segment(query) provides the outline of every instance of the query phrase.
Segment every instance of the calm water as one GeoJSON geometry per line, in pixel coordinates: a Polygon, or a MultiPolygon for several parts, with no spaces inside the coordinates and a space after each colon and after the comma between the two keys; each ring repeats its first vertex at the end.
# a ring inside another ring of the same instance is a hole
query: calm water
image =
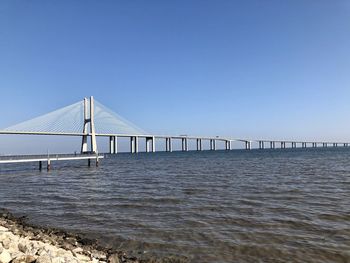
{"type": "Polygon", "coordinates": [[[120,154],[115,157],[103,160],[99,168],[87,168],[86,162],[55,165],[51,172],[40,172],[26,166],[0,166],[0,205],[19,215],[28,215],[31,222],[81,232],[98,238],[101,243],[125,250],[132,250],[150,255],[154,254],[160,257],[171,254],[186,257],[192,262],[350,262],[350,148],[327,149],[301,149],[203,152],[140,154],[136,155],[120,154]]]}

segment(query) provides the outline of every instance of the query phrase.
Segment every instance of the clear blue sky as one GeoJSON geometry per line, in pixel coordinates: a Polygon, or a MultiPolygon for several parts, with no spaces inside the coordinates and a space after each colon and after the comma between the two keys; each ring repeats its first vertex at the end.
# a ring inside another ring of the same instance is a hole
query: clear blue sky
{"type": "Polygon", "coordinates": [[[0,69],[1,111],[0,128],[70,104],[90,95],[150,133],[208,135],[229,135],[233,137],[264,138],[290,138],[350,140],[350,124],[348,120],[350,111],[350,2],[345,0],[255,1],[204,1],[48,1],[30,1],[2,0],[0,4],[0,69]]]}

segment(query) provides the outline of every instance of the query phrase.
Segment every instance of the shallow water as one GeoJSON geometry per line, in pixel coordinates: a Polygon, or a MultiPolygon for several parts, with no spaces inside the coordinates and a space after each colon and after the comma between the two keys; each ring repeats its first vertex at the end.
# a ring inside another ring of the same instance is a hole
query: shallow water
{"type": "Polygon", "coordinates": [[[328,148],[324,149],[302,149],[234,151],[153,153],[132,155],[120,154],[103,160],[100,166],[88,168],[85,161],[55,164],[50,172],[38,172],[35,166],[23,165],[0,165],[0,206],[8,209],[18,215],[27,215],[32,223],[84,233],[97,239],[104,245],[161,257],[171,254],[188,258],[192,262],[350,262],[350,148],[328,148]]]}

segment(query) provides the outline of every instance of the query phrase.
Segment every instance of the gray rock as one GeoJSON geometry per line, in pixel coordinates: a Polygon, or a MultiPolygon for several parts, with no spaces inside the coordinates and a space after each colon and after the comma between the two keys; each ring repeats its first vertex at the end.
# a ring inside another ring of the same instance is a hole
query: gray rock
{"type": "Polygon", "coordinates": [[[56,257],[52,259],[52,263],[65,263],[65,262],[64,258],[56,257]]]}
{"type": "Polygon", "coordinates": [[[36,261],[36,257],[35,257],[31,255],[22,255],[24,256],[20,256],[16,258],[13,261],[12,259],[12,263],[31,263],[36,261]]]}
{"type": "Polygon", "coordinates": [[[18,244],[18,247],[19,251],[24,252],[22,253],[26,253],[27,249],[27,248],[26,244],[25,244],[21,242],[18,244]]]}
{"type": "Polygon", "coordinates": [[[46,254],[42,254],[44,255],[39,256],[36,261],[36,263],[50,263],[52,262],[50,256],[46,254]]]}
{"type": "Polygon", "coordinates": [[[9,249],[9,248],[11,241],[9,238],[5,238],[2,242],[3,246],[5,249],[9,249]]]}
{"type": "Polygon", "coordinates": [[[110,255],[108,259],[108,263],[120,263],[121,261],[120,262],[118,254],[113,254],[111,255],[110,255]]]}
{"type": "Polygon", "coordinates": [[[0,255],[0,263],[9,263],[12,259],[10,253],[5,249],[3,249],[2,253],[0,255]]]}

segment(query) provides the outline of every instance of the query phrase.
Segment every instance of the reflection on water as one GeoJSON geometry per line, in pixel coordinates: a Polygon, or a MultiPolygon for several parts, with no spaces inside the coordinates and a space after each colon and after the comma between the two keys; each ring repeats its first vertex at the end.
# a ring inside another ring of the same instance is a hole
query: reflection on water
{"type": "Polygon", "coordinates": [[[303,149],[199,152],[140,154],[135,155],[121,154],[103,160],[100,168],[88,168],[84,162],[57,164],[50,173],[37,171],[34,166],[0,166],[0,206],[20,215],[28,215],[32,222],[80,232],[96,237],[105,245],[127,250],[139,251],[160,256],[172,254],[186,257],[195,262],[350,262],[350,149],[328,149],[303,149]]]}

